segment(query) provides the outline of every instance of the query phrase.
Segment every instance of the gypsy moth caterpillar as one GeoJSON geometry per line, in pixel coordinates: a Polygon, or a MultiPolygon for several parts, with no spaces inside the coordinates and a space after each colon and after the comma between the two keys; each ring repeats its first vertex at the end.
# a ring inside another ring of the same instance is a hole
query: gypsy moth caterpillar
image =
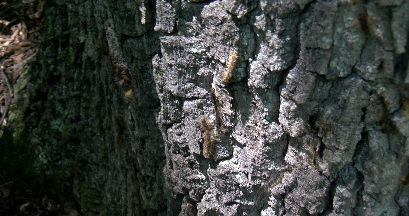
{"type": "Polygon", "coordinates": [[[201,117],[198,122],[201,127],[202,131],[203,149],[203,156],[207,159],[209,159],[213,154],[213,146],[216,140],[217,140],[214,133],[213,124],[212,125],[207,117],[201,117]]]}
{"type": "Polygon", "coordinates": [[[237,60],[237,52],[238,51],[234,50],[230,53],[229,61],[227,63],[227,68],[223,77],[222,81],[226,83],[227,82],[231,79],[234,67],[235,67],[237,60]]]}
{"type": "Polygon", "coordinates": [[[203,117],[200,118],[198,122],[202,129],[202,131],[211,130],[212,130],[212,126],[213,127],[209,120],[208,119],[208,118],[203,116],[203,117]]]}

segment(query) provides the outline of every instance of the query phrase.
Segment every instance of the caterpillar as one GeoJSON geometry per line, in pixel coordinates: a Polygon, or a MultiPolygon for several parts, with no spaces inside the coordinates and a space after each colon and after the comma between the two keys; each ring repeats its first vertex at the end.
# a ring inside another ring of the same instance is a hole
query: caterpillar
{"type": "Polygon", "coordinates": [[[227,63],[227,68],[223,77],[222,81],[226,83],[230,80],[233,74],[233,70],[236,64],[237,60],[237,51],[235,50],[230,53],[229,61],[227,63]]]}
{"type": "Polygon", "coordinates": [[[201,127],[202,131],[203,149],[203,156],[207,159],[209,159],[213,154],[213,148],[214,144],[216,141],[217,140],[214,133],[213,125],[212,125],[207,117],[201,117],[198,122],[201,127]]]}

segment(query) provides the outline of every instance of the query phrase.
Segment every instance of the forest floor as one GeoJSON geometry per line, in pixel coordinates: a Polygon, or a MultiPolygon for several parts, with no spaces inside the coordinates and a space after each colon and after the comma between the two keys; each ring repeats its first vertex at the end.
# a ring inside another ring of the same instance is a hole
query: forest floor
{"type": "MultiPolygon", "coordinates": [[[[29,31],[24,23],[19,23],[14,25],[10,28],[10,32],[0,34],[0,74],[1,81],[0,82],[0,109],[1,115],[0,124],[1,126],[8,112],[10,104],[13,98],[13,87],[22,73],[27,70],[30,60],[33,58],[37,51],[35,44],[35,28],[29,31]]],[[[10,23],[8,21],[0,20],[0,26],[6,26],[10,23]]]]}

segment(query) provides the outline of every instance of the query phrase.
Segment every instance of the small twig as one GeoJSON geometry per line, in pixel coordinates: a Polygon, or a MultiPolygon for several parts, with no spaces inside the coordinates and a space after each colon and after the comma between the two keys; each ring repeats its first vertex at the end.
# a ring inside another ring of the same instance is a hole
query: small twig
{"type": "Polygon", "coordinates": [[[8,86],[9,91],[9,95],[7,97],[5,101],[6,102],[6,106],[5,111],[4,111],[0,120],[0,125],[2,125],[5,117],[8,111],[10,105],[11,99],[13,96],[13,91],[11,87],[10,83],[7,77],[2,68],[1,63],[0,65],[0,71],[2,76],[5,81],[7,86],[8,86]]]}
{"type": "Polygon", "coordinates": [[[21,30],[21,27],[19,26],[16,27],[19,28],[15,30],[13,34],[8,41],[3,44],[3,47],[5,47],[9,46],[10,43],[13,42],[21,30]]]}
{"type": "Polygon", "coordinates": [[[14,182],[12,181],[7,183],[6,183],[2,185],[0,185],[0,188],[6,185],[11,184],[14,182]]]}

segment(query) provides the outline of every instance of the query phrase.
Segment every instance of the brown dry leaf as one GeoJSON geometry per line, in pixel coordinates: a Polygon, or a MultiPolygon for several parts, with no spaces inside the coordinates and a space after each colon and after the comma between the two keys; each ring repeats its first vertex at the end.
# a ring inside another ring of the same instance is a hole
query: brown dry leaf
{"type": "Polygon", "coordinates": [[[24,53],[20,54],[16,56],[13,56],[14,62],[16,64],[20,63],[22,60],[24,56],[24,53]]]}

